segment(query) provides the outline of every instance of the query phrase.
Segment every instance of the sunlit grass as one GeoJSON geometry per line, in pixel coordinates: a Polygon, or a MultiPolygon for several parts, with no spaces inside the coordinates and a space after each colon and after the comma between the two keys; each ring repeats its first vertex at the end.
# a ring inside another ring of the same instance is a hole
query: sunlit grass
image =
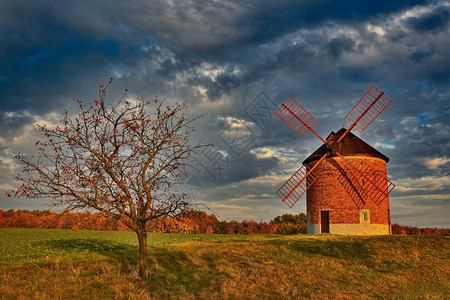
{"type": "MultiPolygon", "coordinates": [[[[0,228],[0,260],[8,260],[12,261],[25,258],[52,256],[84,251],[95,252],[102,252],[110,250],[120,250],[138,247],[138,241],[135,232],[103,231],[95,231],[87,230],[77,231],[73,230],[43,229],[0,228]]],[[[219,240],[225,240],[248,239],[250,236],[240,236],[215,234],[172,234],[148,233],[148,243],[149,247],[159,245],[168,245],[188,241],[219,240]]]]}
{"type": "Polygon", "coordinates": [[[425,298],[444,299],[450,297],[450,254],[448,237],[410,236],[358,237],[296,235],[292,236],[262,235],[249,236],[217,235],[185,235],[153,234],[149,236],[151,276],[144,280],[137,278],[137,240],[133,233],[117,232],[14,229],[0,229],[0,298],[46,298],[105,299],[120,298],[143,299],[150,298],[193,299],[249,298],[267,299],[284,298],[349,299],[382,299],[391,298],[410,299],[425,298]]]}

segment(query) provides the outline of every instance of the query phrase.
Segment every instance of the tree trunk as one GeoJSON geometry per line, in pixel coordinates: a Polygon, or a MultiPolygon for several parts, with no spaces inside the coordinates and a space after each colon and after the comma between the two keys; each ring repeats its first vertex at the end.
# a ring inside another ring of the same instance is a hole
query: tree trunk
{"type": "Polygon", "coordinates": [[[147,246],[147,233],[145,229],[146,228],[142,229],[138,229],[137,233],[139,244],[139,261],[138,265],[139,271],[139,276],[142,278],[148,277],[149,273],[149,264],[147,246]]]}

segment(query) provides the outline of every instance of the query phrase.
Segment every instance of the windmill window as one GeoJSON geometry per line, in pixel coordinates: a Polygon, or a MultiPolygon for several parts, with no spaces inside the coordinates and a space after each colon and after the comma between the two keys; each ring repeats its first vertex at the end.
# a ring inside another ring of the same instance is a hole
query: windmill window
{"type": "Polygon", "coordinates": [[[363,209],[361,210],[360,211],[360,222],[363,223],[370,223],[370,213],[368,209],[363,209]]]}
{"type": "Polygon", "coordinates": [[[363,213],[362,217],[363,215],[363,220],[366,221],[368,220],[368,213],[367,212],[363,212],[363,213]]]}

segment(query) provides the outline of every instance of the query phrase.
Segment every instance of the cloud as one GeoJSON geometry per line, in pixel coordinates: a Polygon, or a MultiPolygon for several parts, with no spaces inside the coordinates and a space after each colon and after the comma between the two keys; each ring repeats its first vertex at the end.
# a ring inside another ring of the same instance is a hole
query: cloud
{"type": "Polygon", "coordinates": [[[438,9],[433,10],[429,11],[426,10],[421,13],[417,14],[418,15],[406,18],[405,23],[406,25],[416,31],[421,33],[433,31],[441,30],[446,28],[449,22],[450,18],[450,6],[443,6],[438,9]]]}
{"type": "MultiPolygon", "coordinates": [[[[274,216],[289,212],[288,208],[272,191],[278,189],[281,184],[280,177],[272,175],[263,175],[233,183],[233,186],[216,186],[205,191],[201,199],[214,211],[218,212],[221,219],[234,220],[248,219],[270,221],[274,216]]],[[[305,205],[305,201],[299,201],[297,209],[305,205]]]]}
{"type": "Polygon", "coordinates": [[[434,170],[449,163],[450,161],[447,157],[439,157],[437,158],[425,158],[424,163],[425,166],[429,169],[434,170]]]}
{"type": "Polygon", "coordinates": [[[25,112],[9,112],[5,111],[5,112],[0,113],[0,123],[2,130],[2,135],[0,139],[10,139],[17,135],[22,128],[18,128],[17,124],[25,124],[30,123],[34,120],[31,115],[25,112]]]}
{"type": "Polygon", "coordinates": [[[396,181],[396,190],[403,193],[408,192],[410,195],[411,193],[418,194],[428,193],[435,194],[444,191],[450,191],[450,176],[437,177],[433,176],[425,176],[427,177],[415,178],[417,179],[409,178],[405,178],[401,180],[396,181]]]}
{"type": "Polygon", "coordinates": [[[448,212],[450,208],[450,193],[445,194],[423,195],[392,196],[390,199],[392,218],[393,223],[397,223],[422,227],[448,227],[448,212]]]}

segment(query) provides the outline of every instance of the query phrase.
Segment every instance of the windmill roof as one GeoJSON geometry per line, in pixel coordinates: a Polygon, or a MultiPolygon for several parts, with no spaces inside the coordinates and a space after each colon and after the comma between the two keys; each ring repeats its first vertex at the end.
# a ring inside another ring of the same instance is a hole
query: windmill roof
{"type": "MultiPolygon", "coordinates": [[[[334,150],[343,156],[355,156],[353,155],[376,157],[385,160],[387,163],[390,159],[355,135],[353,133],[349,132],[340,143],[336,145],[334,150]]],[[[330,151],[325,143],[303,161],[303,164],[307,164],[312,161],[320,159],[324,154],[330,151]]],[[[330,133],[326,140],[329,142],[335,141],[341,137],[346,131],[346,129],[342,127],[337,133],[333,132],[330,133]]],[[[337,156],[335,155],[337,154],[331,153],[329,157],[337,156]]]]}

